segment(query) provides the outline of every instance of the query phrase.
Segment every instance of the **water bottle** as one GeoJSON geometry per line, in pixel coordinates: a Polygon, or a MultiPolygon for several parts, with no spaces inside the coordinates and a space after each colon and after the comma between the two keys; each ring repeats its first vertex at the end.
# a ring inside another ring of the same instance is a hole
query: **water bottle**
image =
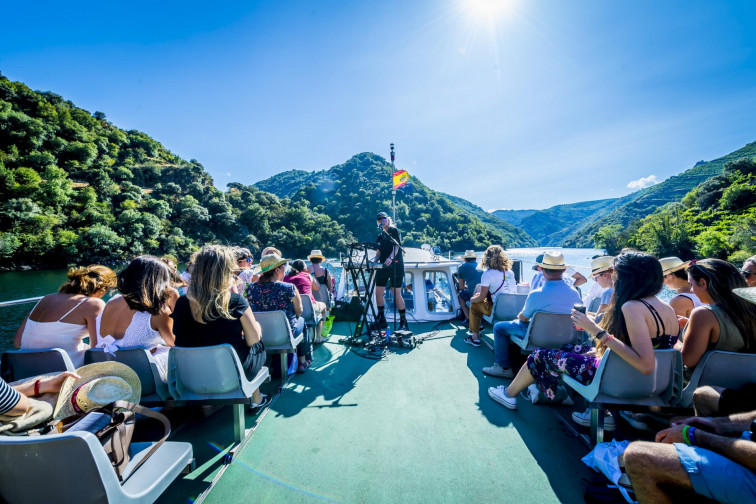
{"type": "MultiPolygon", "coordinates": [[[[573,327],[576,332],[575,342],[576,341],[580,343],[584,343],[588,339],[585,331],[573,323],[573,327]]],[[[582,303],[574,304],[573,309],[582,313],[586,314],[586,307],[582,303]]]]}
{"type": "Polygon", "coordinates": [[[391,331],[390,327],[388,327],[385,332],[386,339],[386,343],[388,344],[390,339],[391,331]]]}

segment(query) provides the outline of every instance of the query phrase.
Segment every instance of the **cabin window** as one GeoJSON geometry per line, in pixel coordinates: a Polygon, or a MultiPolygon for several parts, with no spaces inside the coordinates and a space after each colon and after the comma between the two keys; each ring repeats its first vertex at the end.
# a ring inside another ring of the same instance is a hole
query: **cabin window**
{"type": "MultiPolygon", "coordinates": [[[[415,305],[413,289],[413,278],[412,273],[406,272],[402,286],[401,292],[405,303],[405,310],[410,313],[415,313],[415,305]]],[[[393,313],[394,305],[394,296],[392,288],[388,288],[385,291],[386,309],[385,307],[386,313],[393,313]]]]}
{"type": "Polygon", "coordinates": [[[449,313],[454,311],[454,306],[448,273],[444,271],[424,271],[424,282],[425,300],[428,313],[449,313]]]}

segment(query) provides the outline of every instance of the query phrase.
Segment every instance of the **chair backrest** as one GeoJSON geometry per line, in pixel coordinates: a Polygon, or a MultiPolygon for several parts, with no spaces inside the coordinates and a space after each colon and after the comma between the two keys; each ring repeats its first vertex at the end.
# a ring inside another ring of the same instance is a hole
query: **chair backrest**
{"type": "Polygon", "coordinates": [[[167,388],[160,385],[164,385],[160,377],[155,363],[149,351],[141,347],[125,347],[119,349],[115,354],[111,354],[100,348],[89,349],[85,354],[85,364],[108,361],[116,361],[124,364],[133,369],[140,379],[142,390],[142,398],[155,394],[159,395],[162,399],[167,399],[167,388]]]}
{"type": "Polygon", "coordinates": [[[600,307],[601,299],[599,298],[594,298],[591,302],[587,310],[588,312],[595,313],[598,309],[600,307]]]}
{"type": "Polygon", "coordinates": [[[92,503],[115,502],[123,493],[114,471],[101,445],[93,434],[85,432],[73,432],[62,434],[28,437],[0,437],[0,491],[4,500],[8,502],[44,502],[88,504],[92,503]]]}
{"type": "Polygon", "coordinates": [[[497,320],[514,320],[521,311],[524,306],[527,295],[525,294],[503,293],[498,293],[494,301],[493,317],[497,320]]]}
{"type": "Polygon", "coordinates": [[[694,371],[694,375],[698,374],[699,376],[696,386],[702,386],[709,385],[736,389],[750,383],[756,383],[756,354],[752,354],[718,351],[712,351],[705,354],[694,371]]]}
{"type": "Polygon", "coordinates": [[[681,393],[682,385],[682,357],[680,352],[674,349],[654,350],[656,365],[654,372],[646,376],[634,368],[615,353],[608,350],[604,355],[601,363],[604,367],[603,374],[601,378],[600,393],[610,397],[626,399],[645,399],[659,396],[665,403],[672,404],[676,403],[681,393]]]}
{"type": "Polygon", "coordinates": [[[168,361],[168,387],[171,395],[177,400],[193,400],[205,398],[232,398],[241,397],[245,395],[242,391],[243,383],[241,377],[242,367],[237,354],[233,347],[228,344],[206,347],[172,347],[169,352],[168,361]]]}
{"type": "Polygon", "coordinates": [[[67,371],[74,371],[75,368],[69,356],[64,350],[57,348],[52,349],[30,350],[21,350],[5,351],[0,359],[0,373],[7,382],[11,382],[43,374],[67,371]]]}
{"type": "Polygon", "coordinates": [[[264,346],[271,349],[280,348],[294,348],[293,337],[289,320],[284,311],[271,311],[267,312],[254,312],[255,319],[261,324],[262,339],[264,346]]]}
{"type": "Polygon", "coordinates": [[[303,309],[302,316],[308,324],[314,322],[315,316],[312,301],[309,295],[300,295],[301,300],[303,309]]]}
{"type": "Polygon", "coordinates": [[[566,344],[574,343],[577,333],[574,329],[572,321],[569,314],[560,314],[544,312],[536,312],[529,324],[528,329],[528,347],[547,348],[559,348],[566,344]]]}

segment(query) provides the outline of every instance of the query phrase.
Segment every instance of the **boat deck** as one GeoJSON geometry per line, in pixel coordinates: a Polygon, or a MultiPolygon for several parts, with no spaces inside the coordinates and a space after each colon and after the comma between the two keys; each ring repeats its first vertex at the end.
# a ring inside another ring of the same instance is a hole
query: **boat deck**
{"type": "Polygon", "coordinates": [[[580,460],[588,448],[561,424],[552,407],[534,406],[521,399],[518,411],[509,411],[488,398],[487,387],[505,382],[482,374],[480,370],[493,359],[487,347],[475,348],[463,343],[465,330],[450,323],[434,324],[411,324],[418,336],[434,335],[415,349],[398,349],[381,360],[365,359],[363,350],[340,344],[336,341],[349,332],[346,324],[335,324],[330,341],[316,348],[312,368],[304,375],[295,375],[262,418],[248,418],[248,427],[255,427],[248,443],[222,472],[223,450],[230,444],[229,407],[177,433],[176,439],[193,441],[197,463],[196,470],[171,486],[160,502],[192,502],[216,480],[203,502],[263,502],[270,503],[327,502],[456,503],[460,502],[583,503],[583,478],[590,478],[592,473],[580,460]]]}

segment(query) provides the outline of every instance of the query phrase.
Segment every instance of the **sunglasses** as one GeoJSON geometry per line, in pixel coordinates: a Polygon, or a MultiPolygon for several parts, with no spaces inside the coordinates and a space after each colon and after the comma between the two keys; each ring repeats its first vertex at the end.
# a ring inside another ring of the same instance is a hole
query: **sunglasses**
{"type": "Polygon", "coordinates": [[[756,275],[756,272],[752,272],[747,270],[741,270],[741,272],[746,279],[750,278],[750,276],[755,275],[756,275]]]}

